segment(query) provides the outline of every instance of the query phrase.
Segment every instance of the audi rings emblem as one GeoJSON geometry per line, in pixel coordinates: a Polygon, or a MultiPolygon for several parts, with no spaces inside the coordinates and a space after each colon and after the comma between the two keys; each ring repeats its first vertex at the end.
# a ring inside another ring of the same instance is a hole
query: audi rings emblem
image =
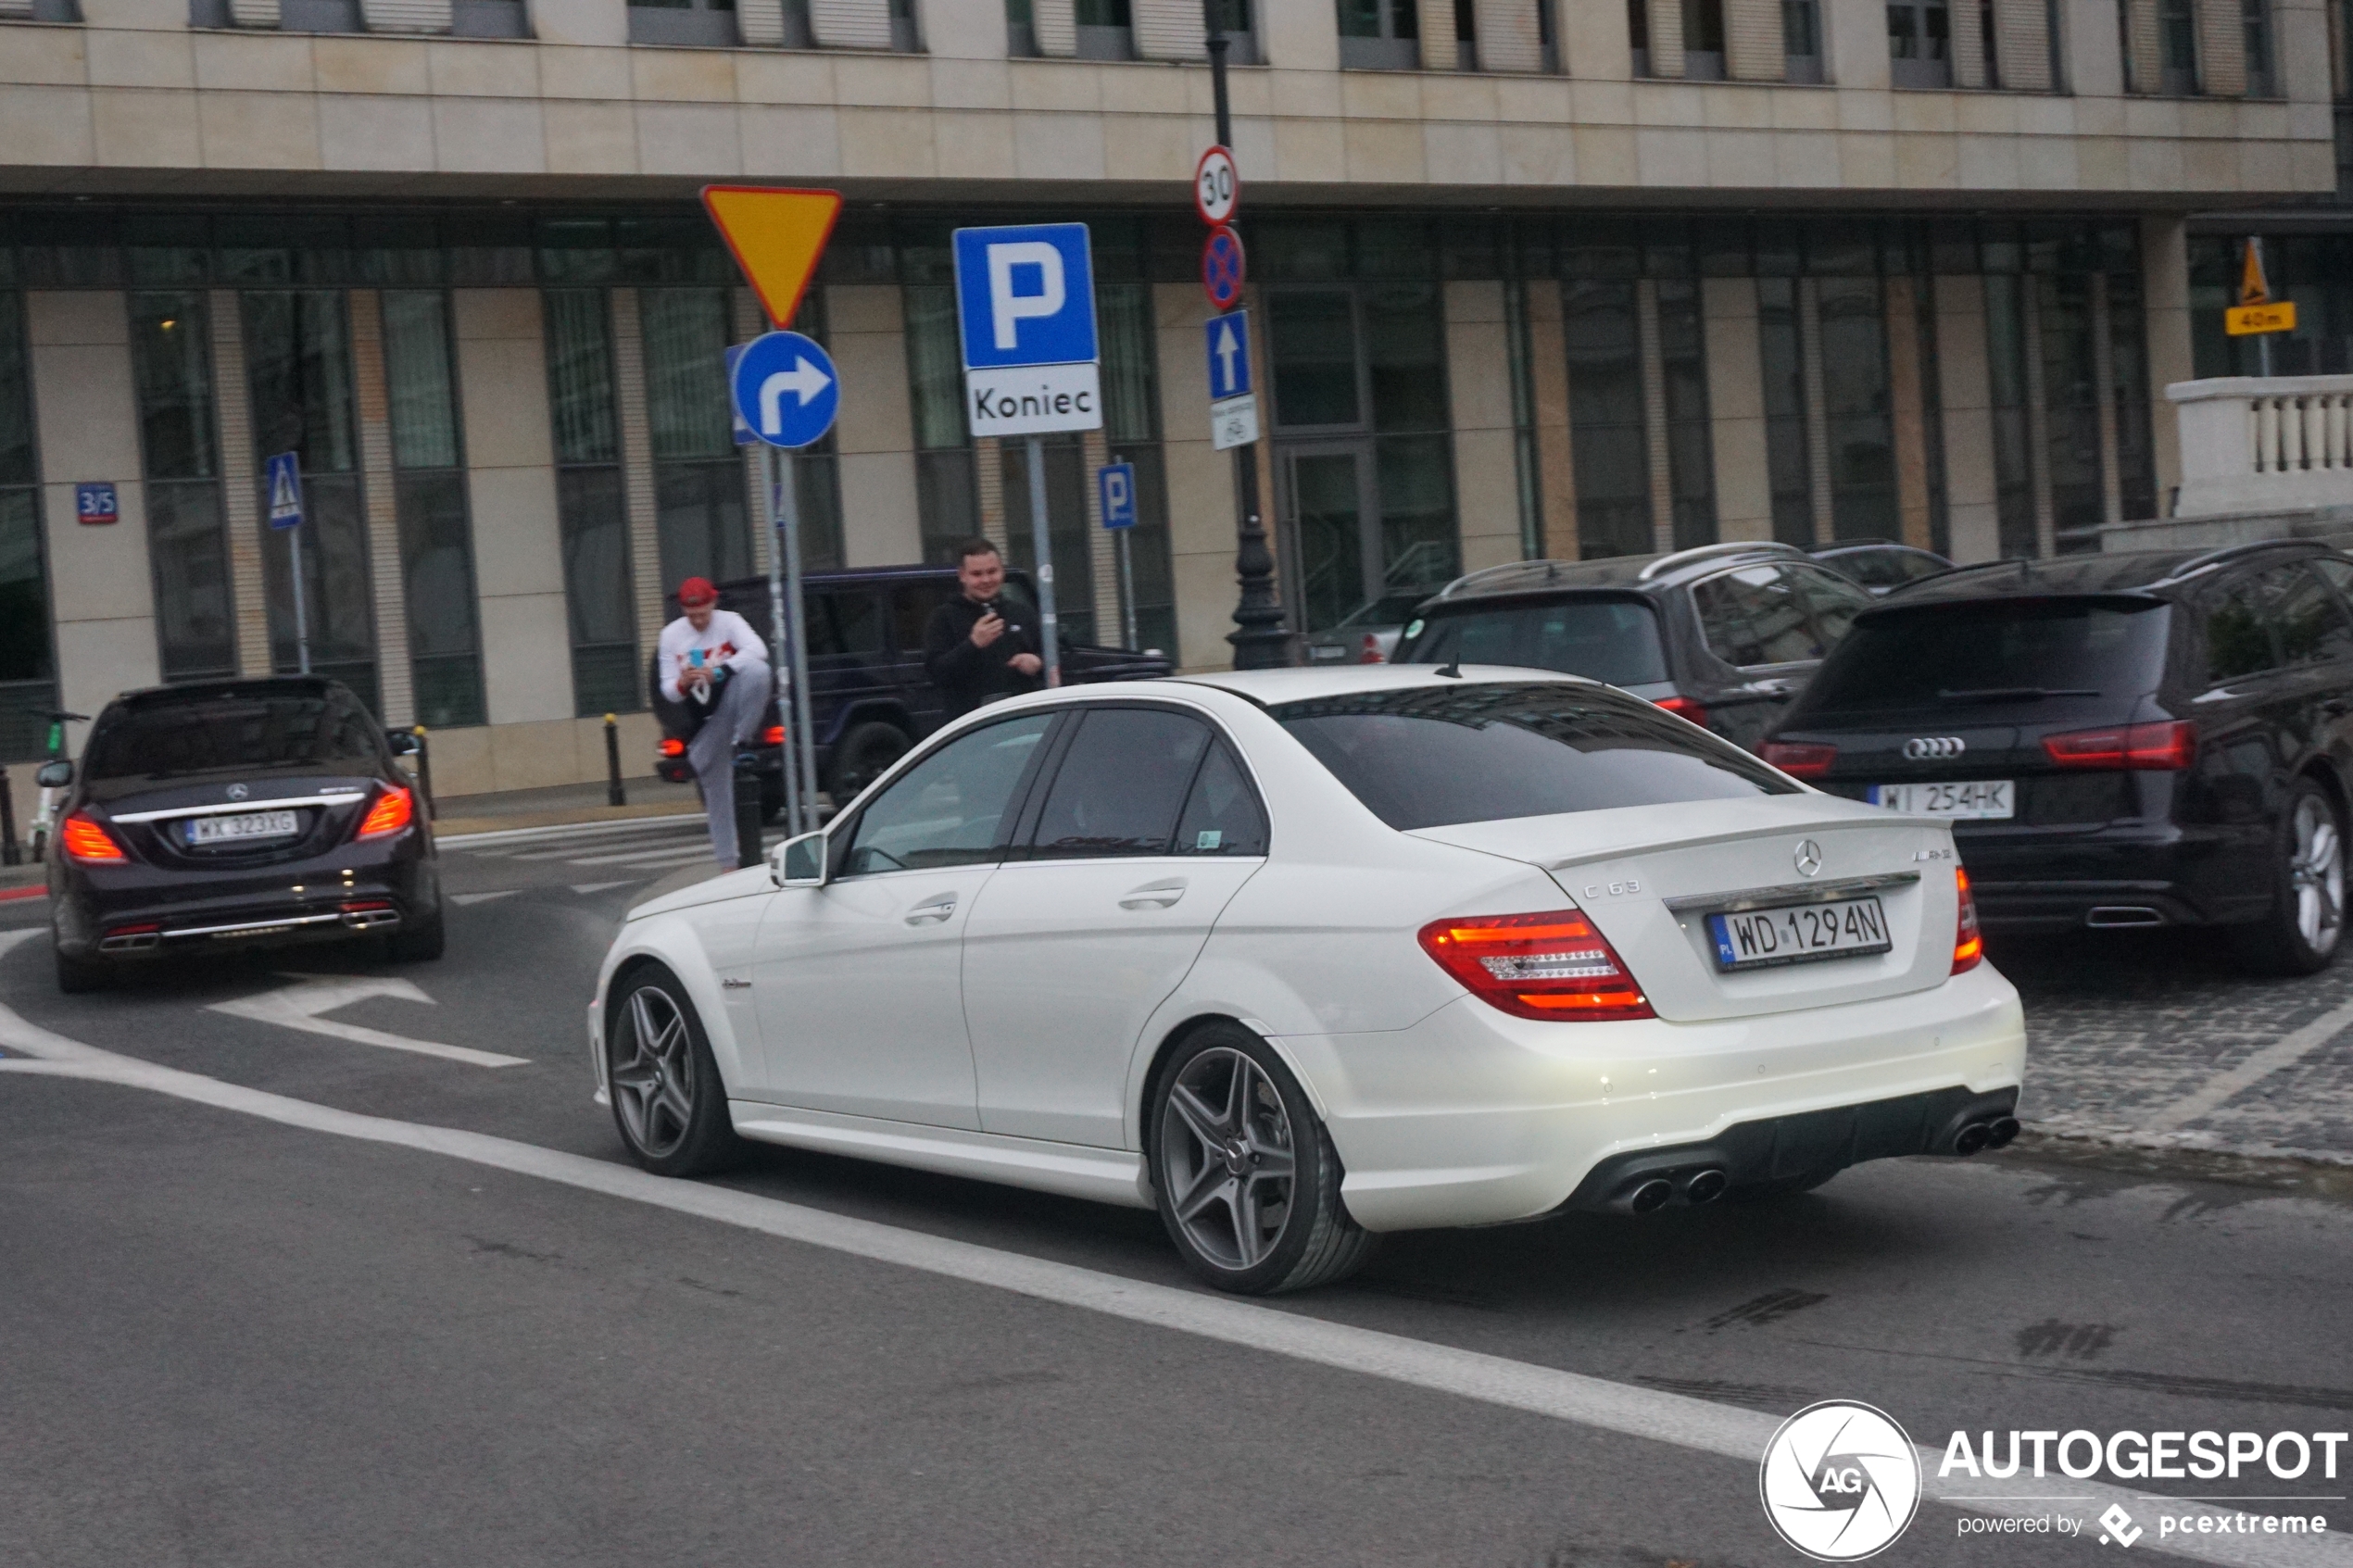
{"type": "Polygon", "coordinates": [[[1822,851],[1818,842],[1807,837],[1797,844],[1793,852],[1793,862],[1796,870],[1803,875],[1810,878],[1819,873],[1823,864],[1822,851]]]}
{"type": "Polygon", "coordinates": [[[1949,759],[1960,757],[1967,749],[1963,738],[1947,736],[1915,737],[1906,741],[1904,746],[1904,756],[1910,760],[1949,759]]]}

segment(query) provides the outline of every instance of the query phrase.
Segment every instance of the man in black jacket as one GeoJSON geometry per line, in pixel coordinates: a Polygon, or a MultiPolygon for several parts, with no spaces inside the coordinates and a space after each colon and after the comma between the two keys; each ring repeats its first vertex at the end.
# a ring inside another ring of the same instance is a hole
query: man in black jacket
{"type": "Polygon", "coordinates": [[[925,670],[944,698],[947,716],[951,719],[999,698],[1040,688],[1044,683],[1035,612],[1016,599],[1001,597],[1005,567],[996,545],[984,538],[973,538],[960,547],[959,576],[962,595],[935,609],[926,632],[925,670]]]}

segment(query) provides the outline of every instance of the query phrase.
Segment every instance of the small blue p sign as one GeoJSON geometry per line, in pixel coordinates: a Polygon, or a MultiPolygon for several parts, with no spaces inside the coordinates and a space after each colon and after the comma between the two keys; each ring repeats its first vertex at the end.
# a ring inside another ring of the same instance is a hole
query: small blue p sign
{"type": "Polygon", "coordinates": [[[1132,463],[1121,462],[1104,466],[1098,470],[1099,495],[1102,525],[1107,531],[1131,528],[1137,522],[1135,467],[1132,463]]]}

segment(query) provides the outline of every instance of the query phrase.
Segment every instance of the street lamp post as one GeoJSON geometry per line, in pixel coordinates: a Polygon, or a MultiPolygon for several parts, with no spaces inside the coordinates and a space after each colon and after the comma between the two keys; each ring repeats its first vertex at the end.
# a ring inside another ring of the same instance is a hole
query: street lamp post
{"type": "MultiPolygon", "coordinates": [[[[1240,594],[1233,617],[1237,629],[1228,634],[1238,670],[1278,668],[1289,664],[1289,634],[1284,626],[1285,614],[1275,586],[1275,564],[1260,511],[1256,442],[1235,447],[1235,470],[1239,497],[1237,569],[1240,594]]],[[[1225,0],[1203,0],[1206,43],[1212,68],[1217,144],[1230,148],[1233,141],[1227,79],[1228,40],[1224,33],[1222,15],[1225,0]]]]}

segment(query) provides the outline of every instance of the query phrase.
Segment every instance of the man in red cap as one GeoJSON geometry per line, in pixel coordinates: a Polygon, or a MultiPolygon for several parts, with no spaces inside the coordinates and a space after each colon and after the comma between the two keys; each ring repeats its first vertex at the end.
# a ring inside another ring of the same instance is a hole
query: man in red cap
{"type": "Polygon", "coordinates": [[[765,646],[756,632],[741,616],[718,607],[718,592],[707,579],[695,575],[682,582],[676,594],[684,615],[664,627],[659,642],[658,677],[664,696],[701,720],[686,752],[701,786],[714,853],[722,866],[735,867],[739,859],[735,805],[735,759],[738,748],[751,742],[763,720],[771,693],[771,675],[765,646]]]}

